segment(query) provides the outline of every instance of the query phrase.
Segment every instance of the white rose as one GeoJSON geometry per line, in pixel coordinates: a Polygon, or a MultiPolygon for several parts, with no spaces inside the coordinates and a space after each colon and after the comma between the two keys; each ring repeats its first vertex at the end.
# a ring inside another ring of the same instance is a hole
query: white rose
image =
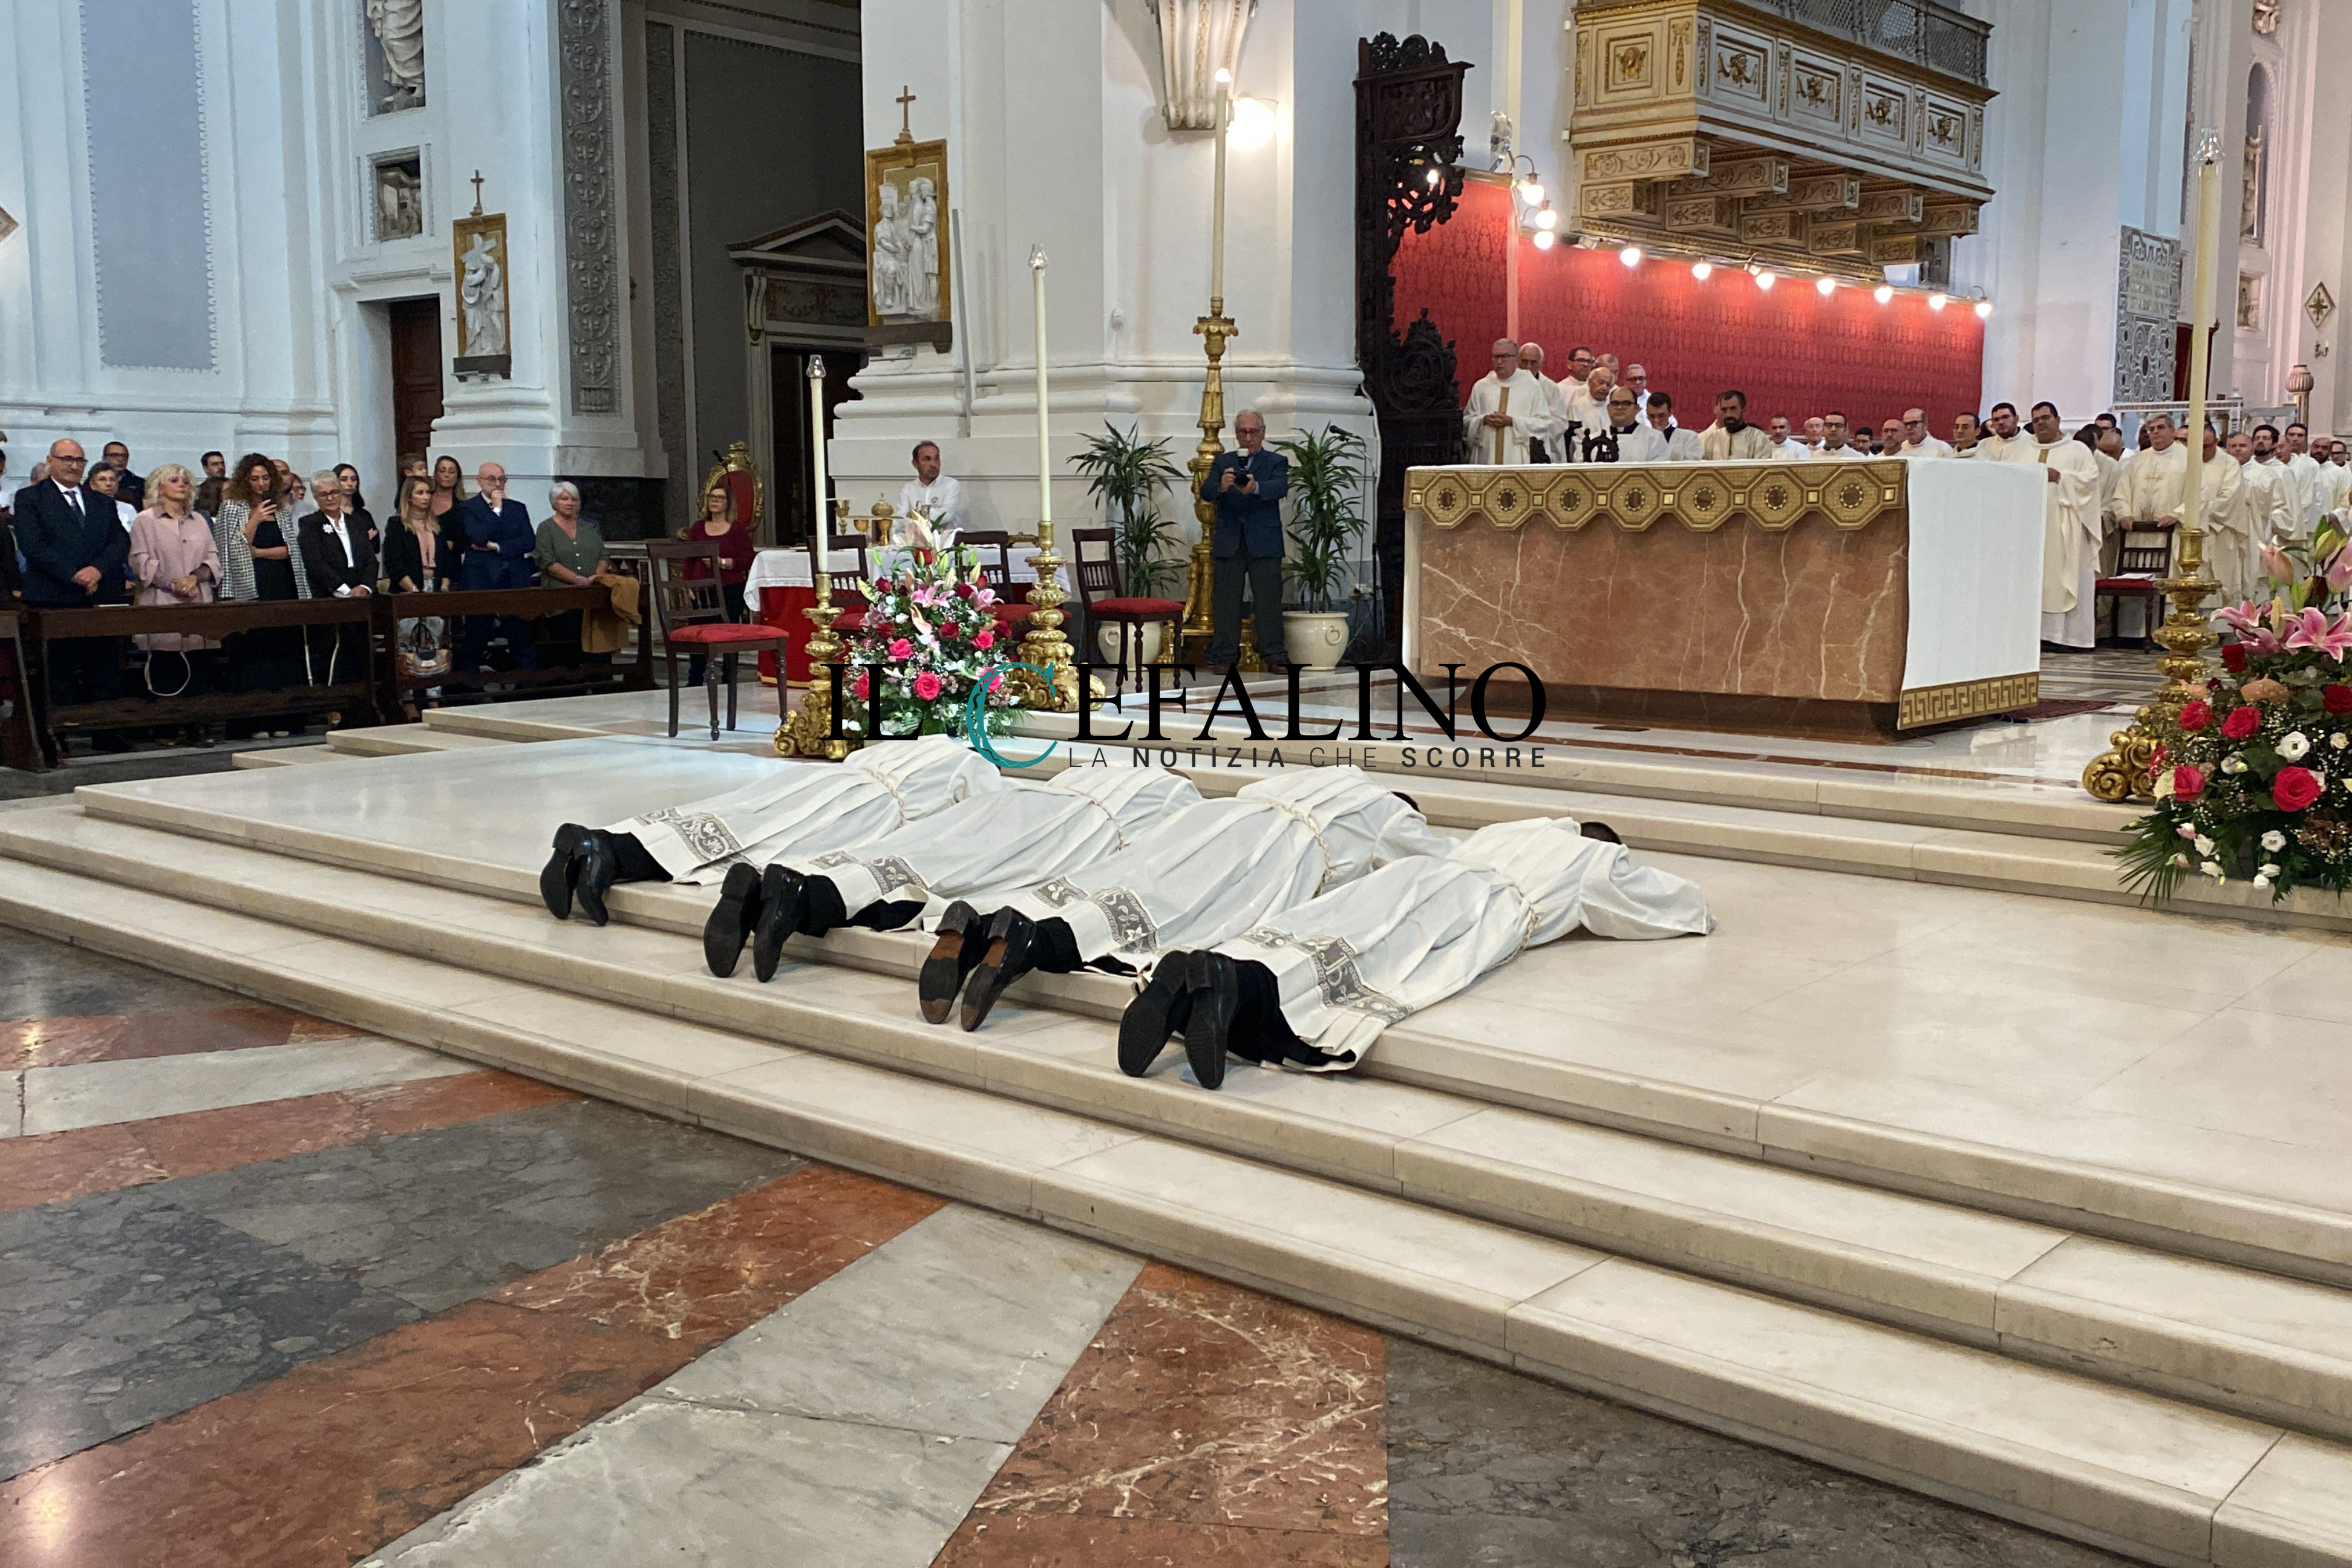
{"type": "Polygon", "coordinates": [[[2210,857],[2215,847],[2214,841],[2208,837],[2200,834],[2194,838],[2194,847],[2200,857],[2210,857]]]}
{"type": "Polygon", "coordinates": [[[2288,732],[2276,742],[2275,749],[2284,759],[2291,763],[2299,762],[2311,752],[2311,741],[2299,731],[2288,732]]]}
{"type": "Polygon", "coordinates": [[[2266,851],[2274,853],[2283,849],[2286,842],[2285,836],[2280,830],[2272,830],[2263,834],[2260,840],[2261,847],[2266,851]]]}
{"type": "Polygon", "coordinates": [[[2352,737],[2348,737],[2346,733],[2339,731],[2330,737],[2329,743],[2332,749],[2341,750],[2346,749],[2348,744],[2352,744],[2352,737]]]}
{"type": "Polygon", "coordinates": [[[2271,863],[2265,863],[2258,868],[2260,875],[2267,879],[2273,879],[2280,875],[2282,869],[2278,865],[2271,863]]]}
{"type": "Polygon", "coordinates": [[[2226,881],[2226,873],[2218,862],[2208,860],[2200,868],[2202,873],[2213,879],[2217,886],[2226,881]]]}
{"type": "Polygon", "coordinates": [[[2259,874],[2252,879],[2251,885],[2255,889],[2268,889],[2271,885],[2270,879],[2266,877],[2259,874]]]}

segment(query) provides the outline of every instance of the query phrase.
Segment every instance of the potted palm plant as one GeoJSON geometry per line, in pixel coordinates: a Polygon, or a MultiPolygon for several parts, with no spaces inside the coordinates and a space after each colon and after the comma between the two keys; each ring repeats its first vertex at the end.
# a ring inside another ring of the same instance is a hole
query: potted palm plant
{"type": "Polygon", "coordinates": [[[1367,475],[1368,446],[1362,437],[1331,424],[1322,430],[1272,443],[1289,461],[1289,493],[1295,508],[1289,528],[1294,551],[1285,568],[1304,600],[1303,607],[1284,613],[1286,651],[1290,662],[1313,670],[1335,668],[1349,641],[1349,618],[1344,608],[1333,608],[1343,594],[1368,521],[1359,508],[1367,475]]]}
{"type": "MultiPolygon", "coordinates": [[[[1071,465],[1087,478],[1087,493],[1100,500],[1107,522],[1111,526],[1121,594],[1132,597],[1154,597],[1174,568],[1169,556],[1179,542],[1174,521],[1161,514],[1160,502],[1166,488],[1184,476],[1171,456],[1167,438],[1142,439],[1136,426],[1122,434],[1106,421],[1105,435],[1091,437],[1071,465]]],[[[1129,644],[1130,655],[1139,666],[1157,662],[1160,653],[1160,626],[1148,623],[1129,644]]],[[[1107,662],[1117,661],[1116,638],[1107,644],[1097,635],[1098,655],[1107,662]]]]}

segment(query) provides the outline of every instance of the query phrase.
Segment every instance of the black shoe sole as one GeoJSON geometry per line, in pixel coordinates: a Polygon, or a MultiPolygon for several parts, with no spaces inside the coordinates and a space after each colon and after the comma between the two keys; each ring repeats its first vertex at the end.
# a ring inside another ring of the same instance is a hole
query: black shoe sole
{"type": "Polygon", "coordinates": [[[755,977],[762,984],[772,981],[779,966],[783,948],[794,931],[802,905],[801,879],[781,865],[770,865],[761,874],[760,887],[761,909],[752,939],[755,977]]]}
{"type": "Polygon", "coordinates": [[[960,1023],[965,1032],[976,1031],[1008,988],[1029,972],[1035,928],[1033,922],[1014,910],[1001,910],[991,923],[983,956],[969,976],[961,991],[960,1023]]]}
{"type": "Polygon", "coordinates": [[[730,868],[719,900],[707,920],[702,940],[707,967],[714,976],[725,978],[733,974],[760,912],[761,871],[750,865],[740,863],[730,868]]]}
{"type": "Polygon", "coordinates": [[[1192,953],[1192,1005],[1185,1032],[1186,1055],[1196,1081],[1205,1089],[1220,1089],[1225,1075],[1227,1040],[1239,1005],[1239,985],[1230,957],[1206,952],[1192,953]]]}
{"type": "Polygon", "coordinates": [[[922,1017],[931,1025],[944,1024],[953,1011],[959,993],[985,950],[982,916],[968,903],[958,900],[946,910],[933,947],[919,972],[919,1000],[922,1017]]]}
{"type": "Polygon", "coordinates": [[[1126,1076],[1142,1078],[1163,1051],[1171,1037],[1183,1029],[1191,1006],[1189,952],[1170,953],[1155,971],[1152,978],[1127,1007],[1121,1016],[1118,1045],[1118,1064],[1126,1076]]]}
{"type": "Polygon", "coordinates": [[[539,877],[539,889],[542,901],[551,916],[560,921],[569,919],[573,899],[573,891],[579,871],[580,852],[585,845],[588,830],[575,823],[561,826],[554,838],[551,857],[539,877]]]}
{"type": "Polygon", "coordinates": [[[583,845],[574,882],[575,903],[582,915],[598,928],[609,923],[609,912],[604,897],[617,879],[617,860],[598,834],[593,832],[583,845]]]}

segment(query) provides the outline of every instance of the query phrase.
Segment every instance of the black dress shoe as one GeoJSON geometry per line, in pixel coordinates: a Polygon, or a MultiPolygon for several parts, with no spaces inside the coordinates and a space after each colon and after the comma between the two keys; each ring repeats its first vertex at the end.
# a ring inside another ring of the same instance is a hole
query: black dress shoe
{"type": "Polygon", "coordinates": [[[1206,1089],[1220,1089],[1225,1075],[1227,1044],[1239,1010],[1241,993],[1238,971],[1232,958],[1221,953],[1202,952],[1191,954],[1191,1003],[1185,1035],[1187,1058],[1197,1081],[1206,1089]]]}
{"type": "Polygon", "coordinates": [[[933,948],[919,972],[919,995],[921,1013],[927,1022],[936,1025],[946,1022],[965,980],[985,953],[985,917],[967,901],[956,900],[943,914],[933,948]]]}
{"type": "Polygon", "coordinates": [[[579,857],[579,868],[574,879],[574,893],[579,909],[591,923],[601,928],[609,922],[609,913],[604,901],[605,894],[620,876],[619,858],[606,833],[600,829],[588,832],[579,857]]]}
{"type": "Polygon", "coordinates": [[[1121,1017],[1117,1058],[1121,1071],[1130,1077],[1142,1077],[1158,1058],[1172,1036],[1184,1030],[1191,1009],[1191,952],[1175,952],[1165,957],[1141,992],[1128,1005],[1121,1017]]]}
{"type": "Polygon", "coordinates": [[[772,980],[780,963],[782,949],[796,929],[802,909],[803,880],[798,874],[779,864],[770,864],[761,874],[760,890],[761,907],[752,939],[755,975],[762,984],[772,980]]]}
{"type": "Polygon", "coordinates": [[[977,1029],[1005,991],[1030,970],[1035,948],[1036,924],[1019,911],[1009,908],[999,910],[990,924],[985,951],[962,989],[960,1025],[967,1033],[977,1029]]]}
{"type": "Polygon", "coordinates": [[[707,967],[713,975],[723,978],[732,976],[743,948],[761,915],[761,874],[759,868],[740,861],[730,867],[719,899],[707,920],[702,940],[707,967]]]}
{"type": "Polygon", "coordinates": [[[562,825],[553,838],[551,855],[540,875],[539,889],[543,903],[553,918],[568,920],[573,899],[573,890],[580,868],[580,853],[591,830],[575,823],[562,825]]]}

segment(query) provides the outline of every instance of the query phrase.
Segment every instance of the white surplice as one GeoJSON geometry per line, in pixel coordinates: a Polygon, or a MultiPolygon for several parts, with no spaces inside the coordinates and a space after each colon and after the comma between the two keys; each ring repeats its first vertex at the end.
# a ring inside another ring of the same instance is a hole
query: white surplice
{"type": "Polygon", "coordinates": [[[2322,517],[2342,510],[2352,499],[2352,467],[2332,461],[2321,466],[2319,485],[2321,500],[2320,510],[2322,517]]]}
{"type": "MultiPolygon", "coordinates": [[[[1530,416],[1529,437],[1543,442],[1550,461],[1556,463],[1566,460],[1558,445],[1567,422],[1565,392],[1559,384],[1523,366],[1514,378],[1514,386],[1522,382],[1530,382],[1542,397],[1542,411],[1539,417],[1530,416]]],[[[1513,400],[1516,404],[1524,394],[1514,391],[1513,400]]]]}
{"type": "Polygon", "coordinates": [[[883,900],[926,902],[925,917],[935,919],[953,899],[973,900],[982,907],[1051,877],[1075,871],[1115,853],[1156,823],[1202,799],[1189,778],[1158,766],[1072,767],[1042,784],[1016,782],[1012,788],[972,797],[877,837],[843,848],[819,851],[798,847],[776,859],[803,876],[823,876],[832,881],[849,914],[883,900]]]}
{"type": "Polygon", "coordinates": [[[1611,431],[1618,445],[1617,461],[1623,463],[1657,463],[1670,460],[1668,445],[1664,437],[1648,424],[1638,421],[1627,429],[1611,431]]]}
{"type": "Polygon", "coordinates": [[[1337,1059],[1316,1070],[1339,1070],[1358,1065],[1388,1026],[1458,992],[1526,947],[1550,942],[1581,927],[1603,937],[1635,940],[1708,933],[1715,926],[1697,885],[1671,873],[1633,865],[1624,847],[1581,837],[1577,823],[1566,818],[1531,818],[1489,825],[1444,856],[1404,859],[1260,923],[1215,949],[1237,960],[1263,963],[1276,976],[1284,1020],[1307,1044],[1337,1059]]]}
{"type": "Polygon", "coordinates": [[[814,853],[862,842],[971,796],[1009,788],[999,771],[959,740],[935,734],[910,741],[868,743],[842,763],[778,762],[771,774],[730,792],[610,825],[608,832],[633,834],[675,881],[717,883],[738,860],[761,866],[787,852],[814,853]]]}
{"type": "Polygon", "coordinates": [[[2285,459],[2283,465],[2290,476],[2296,522],[2294,537],[2306,541],[2311,538],[2318,519],[2326,509],[2322,489],[2324,466],[2306,452],[2294,454],[2285,459]]]}
{"type": "Polygon", "coordinates": [[[2090,448],[2066,437],[2046,446],[2027,436],[2004,446],[2003,461],[2031,464],[2056,475],[2056,482],[2045,484],[2045,528],[2041,637],[2063,647],[2088,649],[2095,645],[2095,590],[2102,531],[2099,505],[2100,475],[2090,448]]]}
{"type": "Polygon", "coordinates": [[[2205,567],[2221,585],[2220,603],[2233,605],[2261,594],[2267,598],[2269,586],[2259,555],[2260,546],[2292,531],[2292,500],[2283,467],[2250,461],[2237,468],[2236,480],[2224,510],[2215,521],[2206,549],[2205,567]]]}
{"type": "Polygon", "coordinates": [[[1526,466],[1529,461],[1528,438],[1539,433],[1550,418],[1549,404],[1539,384],[1539,379],[1522,370],[1505,381],[1490,372],[1475,384],[1464,410],[1464,424],[1468,445],[1467,462],[1484,465],[1526,466]],[[1486,415],[1502,412],[1511,422],[1507,427],[1491,427],[1483,423],[1486,415]]]}
{"type": "Polygon", "coordinates": [[[1122,851],[1076,873],[1047,879],[1003,902],[1033,919],[1066,921],[1086,963],[1109,958],[1146,970],[1166,951],[1210,947],[1282,910],[1405,856],[1445,853],[1453,841],[1432,832],[1420,811],[1352,765],[1296,770],[1252,784],[1229,799],[1203,801],[1168,816],[1122,851]]]}

